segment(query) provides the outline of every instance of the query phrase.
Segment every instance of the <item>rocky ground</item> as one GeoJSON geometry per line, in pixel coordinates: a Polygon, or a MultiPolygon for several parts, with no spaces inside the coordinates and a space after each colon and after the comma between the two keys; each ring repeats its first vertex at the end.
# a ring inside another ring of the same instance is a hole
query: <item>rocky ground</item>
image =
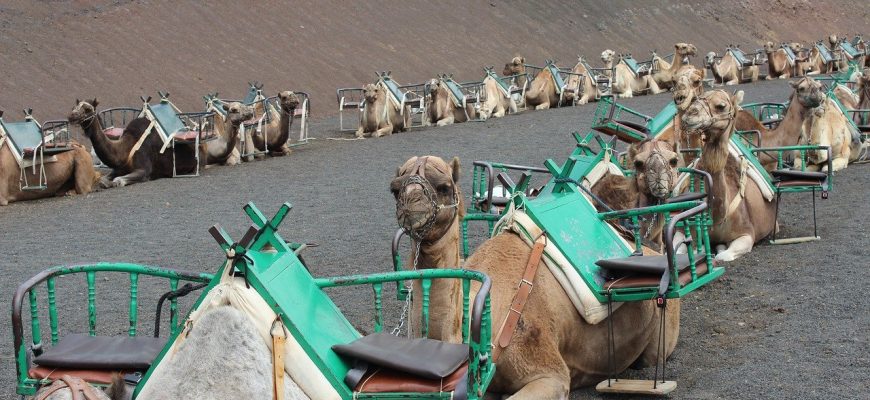
{"type": "MultiPolygon", "coordinates": [[[[315,140],[286,157],[206,170],[201,178],[161,180],[79,196],[18,203],[0,209],[2,240],[0,303],[7,310],[16,285],[47,266],[102,261],[124,261],[200,271],[216,270],[224,257],[205,230],[218,222],[238,239],[248,222],[240,207],[252,200],[269,216],[286,200],[295,206],[280,230],[287,239],[321,244],[304,254],[316,277],[385,271],[390,268],[389,242],[397,227],[388,184],[397,166],[413,155],[459,156],[465,165],[462,186],[469,187],[472,160],[493,160],[539,166],[546,157],[562,161],[575,146],[570,131],[588,131],[594,105],[582,107],[525,113],[496,120],[417,130],[378,139],[339,141],[329,139],[351,137],[337,132],[336,118],[316,120],[310,129],[315,140]]],[[[870,211],[866,198],[870,177],[868,165],[854,165],[837,175],[830,199],[818,202],[821,241],[789,246],[760,245],[750,254],[728,265],[725,276],[689,296],[683,303],[680,343],[668,365],[668,376],[680,382],[673,399],[756,398],[865,398],[870,391],[866,378],[870,373],[869,301],[865,297],[868,228],[865,220],[870,211]]],[[[120,334],[127,329],[126,283],[108,275],[97,284],[98,329],[101,334],[120,334]]],[[[58,282],[61,333],[87,331],[87,317],[84,278],[58,282]]],[[[329,291],[348,318],[364,332],[372,328],[369,289],[329,291]]],[[[781,219],[785,235],[799,235],[811,233],[811,203],[807,193],[784,198],[781,219]]],[[[0,319],[0,335],[7,350],[0,354],[0,398],[15,399],[10,319],[0,319]]],[[[139,330],[145,332],[152,330],[154,301],[167,287],[148,281],[142,283],[139,330]]],[[[785,100],[790,90],[784,81],[746,85],[746,102],[785,100]]],[[[624,103],[645,113],[655,113],[671,98],[666,94],[629,100],[624,103]]],[[[387,327],[396,324],[399,304],[389,303],[387,327]]],[[[592,388],[572,392],[572,398],[601,398],[592,388]]],[[[628,376],[651,377],[652,368],[628,372],[628,376]]]]}

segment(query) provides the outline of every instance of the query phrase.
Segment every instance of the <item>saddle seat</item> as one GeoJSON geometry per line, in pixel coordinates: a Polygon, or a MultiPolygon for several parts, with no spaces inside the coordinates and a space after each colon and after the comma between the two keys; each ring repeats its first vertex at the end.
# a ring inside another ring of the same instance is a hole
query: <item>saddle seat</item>
{"type": "Polygon", "coordinates": [[[358,393],[410,393],[453,392],[451,398],[456,399],[466,399],[468,345],[462,344],[454,344],[426,338],[409,339],[380,332],[360,338],[349,344],[336,345],[331,348],[339,355],[356,360],[356,366],[347,373],[344,382],[358,393]]]}
{"type": "MultiPolygon", "coordinates": [[[[52,143],[46,143],[42,146],[43,152],[46,156],[59,154],[73,149],[69,143],[65,142],[54,142],[52,143]]],[[[22,149],[23,156],[28,157],[32,157],[40,148],[28,147],[22,149]]]]}
{"type": "Polygon", "coordinates": [[[775,186],[780,187],[811,186],[820,186],[827,180],[827,174],[823,172],[802,171],[790,170],[775,170],[770,172],[776,181],[775,186]]]}
{"type": "MultiPolygon", "coordinates": [[[[668,267],[667,255],[652,255],[650,256],[634,256],[601,260],[595,262],[602,270],[605,281],[604,288],[608,290],[613,289],[648,287],[659,285],[662,275],[668,267]]],[[[690,262],[688,254],[677,254],[677,267],[679,271],[679,281],[682,286],[692,281],[692,276],[690,266],[694,263],[696,275],[705,275],[708,271],[705,255],[700,253],[694,255],[694,260],[690,262]]]]}
{"type": "Polygon", "coordinates": [[[113,374],[147,370],[165,344],[166,338],[118,336],[93,336],[78,334],[72,334],[64,337],[33,360],[35,366],[28,371],[28,376],[35,379],[45,379],[54,380],[66,375],[77,377],[89,382],[105,384],[111,383],[113,374]]]}

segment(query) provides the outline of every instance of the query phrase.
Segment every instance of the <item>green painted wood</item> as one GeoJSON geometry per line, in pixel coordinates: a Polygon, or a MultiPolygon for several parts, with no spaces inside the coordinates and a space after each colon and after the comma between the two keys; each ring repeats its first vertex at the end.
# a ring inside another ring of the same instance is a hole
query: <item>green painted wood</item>
{"type": "Polygon", "coordinates": [[[421,281],[422,295],[422,306],[421,329],[421,337],[428,337],[429,329],[429,317],[430,295],[430,291],[432,282],[428,279],[424,279],[421,281]]]}
{"type": "Polygon", "coordinates": [[[128,334],[132,337],[136,336],[137,323],[138,319],[138,283],[139,273],[129,273],[130,283],[130,290],[129,313],[129,327],[128,334]]]}
{"type": "MultiPolygon", "coordinates": [[[[178,329],[178,311],[177,298],[172,298],[170,301],[170,335],[175,334],[178,329]]],[[[170,291],[174,291],[178,289],[178,284],[179,280],[171,277],[170,282],[170,291]]]]}
{"type": "Polygon", "coordinates": [[[382,294],[382,283],[373,283],[372,286],[375,298],[374,300],[375,308],[374,328],[375,332],[381,332],[383,329],[383,317],[382,294]]]}
{"type": "Polygon", "coordinates": [[[51,335],[51,341],[52,345],[56,344],[58,340],[58,318],[56,304],[56,278],[49,278],[46,282],[49,310],[49,319],[51,335]]]}
{"type": "Polygon", "coordinates": [[[89,332],[89,336],[96,336],[96,319],[97,317],[95,301],[96,296],[95,279],[95,271],[86,271],[86,277],[88,296],[88,310],[89,332]]]}
{"type": "Polygon", "coordinates": [[[35,289],[29,291],[30,310],[31,320],[31,330],[32,342],[33,348],[37,349],[41,349],[42,342],[41,335],[41,328],[39,318],[38,310],[37,295],[35,289]]]}

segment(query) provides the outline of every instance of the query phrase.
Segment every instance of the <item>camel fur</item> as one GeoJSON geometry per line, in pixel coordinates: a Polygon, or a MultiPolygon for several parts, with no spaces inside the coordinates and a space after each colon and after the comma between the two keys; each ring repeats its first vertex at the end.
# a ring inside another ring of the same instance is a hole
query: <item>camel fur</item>
{"type": "Polygon", "coordinates": [[[512,114],[516,113],[518,109],[517,104],[509,93],[506,95],[502,90],[499,83],[491,76],[487,75],[482,82],[483,90],[483,94],[480,106],[479,117],[483,120],[491,118],[500,118],[509,113],[512,114]]]}
{"type": "MultiPolygon", "coordinates": [[[[670,143],[654,139],[649,139],[631,145],[628,150],[628,163],[634,167],[635,173],[630,177],[613,174],[604,175],[591,189],[594,194],[608,205],[612,210],[621,210],[651,206],[659,204],[666,200],[674,189],[678,174],[677,167],[680,159],[670,143]]],[[[646,241],[651,242],[654,249],[661,251],[664,218],[658,215],[651,220],[643,219],[640,223],[640,231],[646,241]]]]}
{"type": "Polygon", "coordinates": [[[788,79],[792,77],[794,68],[790,63],[786,51],[772,42],[769,41],[765,43],[764,48],[767,57],[768,69],[768,74],[765,79],[768,80],[777,79],[788,79]]]}
{"type": "Polygon", "coordinates": [[[286,155],[292,153],[287,144],[296,109],[300,103],[298,96],[293,91],[283,91],[278,94],[278,109],[270,107],[267,111],[264,103],[260,101],[256,103],[254,113],[256,118],[260,118],[263,112],[270,112],[270,119],[261,132],[254,131],[250,133],[250,143],[259,151],[268,151],[268,155],[274,157],[286,155]]]}
{"type": "Polygon", "coordinates": [[[614,67],[614,62],[615,52],[608,49],[602,52],[601,57],[602,61],[607,69],[613,69],[613,74],[611,88],[612,93],[622,98],[630,98],[635,95],[650,94],[657,94],[662,92],[655,81],[649,74],[639,77],[626,65],[622,62],[618,62],[614,67]]]}
{"type": "Polygon", "coordinates": [[[689,66],[689,56],[696,56],[697,50],[695,45],[687,43],[676,43],[674,46],[674,56],[672,65],[653,52],[653,65],[659,65],[651,75],[659,88],[663,90],[668,90],[672,88],[675,76],[680,69],[689,66]]]}
{"type": "Polygon", "coordinates": [[[537,110],[547,109],[561,106],[560,101],[560,97],[558,92],[550,69],[545,67],[540,71],[532,81],[525,94],[525,101],[526,107],[533,107],[537,110]]]}
{"type": "Polygon", "coordinates": [[[714,90],[698,96],[693,102],[682,117],[682,123],[688,130],[702,135],[704,144],[697,168],[710,173],[712,177],[712,187],[708,189],[708,202],[713,222],[710,232],[710,241],[719,249],[715,260],[724,261],[732,261],[751,251],[754,244],[772,233],[775,228],[774,218],[775,206],[772,201],[767,201],[754,180],[745,178],[747,165],[728,153],[731,137],[735,130],[735,120],[743,94],[742,90],[732,96],[721,90],[714,90]]]}
{"type": "MultiPolygon", "coordinates": [[[[80,143],[71,143],[72,150],[54,155],[56,161],[44,163],[46,188],[42,190],[20,190],[20,180],[21,169],[10,147],[10,143],[0,145],[0,206],[5,206],[12,202],[29,200],[54,196],[72,194],[86,194],[91,192],[94,184],[98,182],[100,175],[94,169],[92,156],[80,143]]],[[[39,168],[37,165],[35,174],[33,167],[24,167],[28,182],[39,182],[39,168]]]]}
{"type": "Polygon", "coordinates": [[[583,57],[578,55],[578,61],[572,70],[573,73],[583,75],[582,82],[578,82],[582,79],[575,75],[571,75],[565,83],[570,87],[579,87],[579,94],[572,94],[572,96],[580,95],[576,102],[577,105],[587,104],[588,102],[595,101],[602,95],[592,71],[590,71],[585,67],[583,57]]]}
{"type": "Polygon", "coordinates": [[[382,86],[375,84],[368,84],[363,87],[365,101],[360,116],[360,125],[355,135],[359,139],[367,136],[374,137],[379,137],[392,134],[392,133],[405,131],[410,125],[410,107],[406,106],[403,112],[392,105],[387,98],[388,94],[382,86]]]}
{"type": "Polygon", "coordinates": [[[254,112],[252,108],[237,102],[221,105],[226,115],[215,111],[215,129],[217,133],[217,138],[206,143],[206,165],[214,164],[229,165],[236,165],[241,162],[240,151],[239,149],[240,141],[239,133],[241,124],[254,117],[254,112]],[[217,120],[222,120],[222,123],[218,123],[217,120]]]}
{"type": "Polygon", "coordinates": [[[726,85],[735,85],[740,83],[753,82],[757,81],[759,76],[759,68],[757,65],[747,66],[741,66],[739,62],[730,51],[726,51],[722,58],[717,60],[714,52],[708,53],[706,57],[706,63],[712,74],[716,83],[720,83],[726,85]]]}
{"type": "Polygon", "coordinates": [[[470,104],[466,104],[465,108],[459,107],[454,103],[453,96],[443,80],[439,78],[429,80],[426,85],[428,89],[426,107],[426,125],[446,126],[455,123],[467,122],[469,118],[475,115],[474,107],[470,104]]]}
{"type": "Polygon", "coordinates": [[[142,116],[130,121],[118,139],[112,139],[105,135],[101,121],[96,112],[97,99],[83,101],[76,100],[76,104],[68,118],[70,123],[79,125],[83,130],[84,134],[91,142],[96,155],[113,171],[109,175],[101,178],[100,183],[103,187],[120,187],[135,183],[173,176],[173,151],[175,159],[175,168],[179,174],[188,174],[194,172],[197,167],[196,153],[198,149],[192,143],[176,143],[174,147],[168,147],[161,153],[164,143],[158,132],[150,130],[138,150],[132,151],[150,125],[150,121],[142,116]]]}
{"type": "MultiPolygon", "coordinates": [[[[511,399],[566,399],[571,389],[596,383],[608,374],[607,340],[607,323],[592,325],[585,322],[548,268],[542,265],[538,270],[538,276],[510,345],[502,353],[497,362],[496,374],[488,390],[492,393],[512,394],[511,399]]],[[[531,248],[516,234],[503,232],[488,240],[465,262],[463,267],[480,271],[491,277],[493,284],[491,293],[493,336],[504,319],[531,252],[531,248]]],[[[659,310],[651,301],[624,303],[612,316],[615,335],[614,371],[622,371],[637,361],[651,365],[657,355],[659,310]]],[[[450,283],[454,287],[442,289],[450,295],[437,295],[433,282],[430,321],[443,321],[432,334],[449,341],[458,341],[461,337],[459,317],[461,311],[459,283],[450,283]]],[[[442,209],[429,231],[441,234],[442,249],[448,249],[451,263],[459,252],[459,230],[451,227],[459,226],[460,213],[451,214],[442,209]]],[[[439,192],[438,198],[450,194],[450,188],[458,188],[458,162],[451,169],[428,167],[433,162],[431,156],[425,171],[425,177],[439,192]]],[[[413,201],[406,199],[404,208],[408,210],[424,210],[429,207],[420,185],[402,186],[395,183],[404,181],[409,170],[406,163],[398,172],[391,186],[394,194],[401,193],[419,200],[413,201]]],[[[680,301],[668,301],[665,356],[673,352],[679,332],[680,301]]],[[[414,217],[409,225],[406,218],[396,212],[401,226],[410,226],[412,235],[417,221],[424,221],[426,216],[414,217]]],[[[480,288],[472,283],[472,296],[480,288]]],[[[424,232],[416,232],[428,238],[435,239],[424,232]]],[[[416,164],[416,158],[409,163],[416,164]]]]}
{"type": "Polygon", "coordinates": [[[527,82],[527,77],[526,73],[525,60],[523,56],[517,55],[508,63],[506,63],[502,74],[506,76],[518,75],[513,83],[516,87],[521,88],[525,86],[527,82]]]}

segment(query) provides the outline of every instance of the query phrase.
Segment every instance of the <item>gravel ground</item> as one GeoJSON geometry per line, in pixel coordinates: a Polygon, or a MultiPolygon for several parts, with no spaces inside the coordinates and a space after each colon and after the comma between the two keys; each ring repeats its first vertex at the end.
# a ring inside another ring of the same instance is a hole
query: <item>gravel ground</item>
{"type": "MultiPolygon", "coordinates": [[[[321,243],[305,255],[314,275],[326,276],[385,271],[390,268],[389,242],[396,227],[393,201],[386,187],[397,166],[412,155],[460,156],[468,173],[472,161],[484,159],[534,165],[552,157],[561,162],[574,146],[570,131],[587,131],[594,106],[576,108],[526,113],[497,120],[412,131],[384,138],[355,141],[332,141],[326,137],[351,137],[336,132],[337,118],[315,121],[310,130],[317,139],[288,156],[232,167],[212,168],[196,179],[166,179],[87,195],[13,204],[0,210],[3,256],[0,267],[6,274],[0,285],[5,310],[17,284],[48,266],[99,261],[124,261],[200,271],[213,271],[224,257],[205,230],[218,222],[238,239],[247,223],[240,206],[252,200],[269,216],[285,201],[295,204],[282,229],[285,239],[321,243]]],[[[668,365],[668,376],[680,382],[671,399],[744,398],[867,398],[870,367],[867,300],[861,296],[869,251],[861,245],[868,238],[867,165],[855,165],[838,174],[831,199],[818,202],[821,241],[789,246],[761,245],[750,254],[728,265],[727,275],[684,300],[680,343],[668,365]]],[[[127,327],[126,284],[111,276],[99,280],[97,296],[100,334],[122,333],[127,327]]],[[[62,332],[86,331],[87,315],[83,280],[62,279],[58,286],[62,332]]],[[[781,220],[785,235],[804,234],[812,229],[808,194],[787,196],[781,220]]],[[[329,292],[351,321],[363,331],[370,330],[370,306],[359,300],[371,298],[368,289],[329,292]]],[[[0,323],[5,350],[0,357],[0,398],[14,398],[11,327],[7,318],[0,323]]],[[[783,101],[788,95],[787,83],[779,81],[746,86],[746,101],[783,101]]],[[[669,100],[668,94],[627,100],[626,104],[648,114],[656,112],[669,100]]],[[[154,302],[142,302],[139,330],[150,331],[154,302]]],[[[156,298],[165,288],[154,282],[143,282],[141,298],[156,298]]],[[[571,398],[600,397],[592,388],[573,392],[571,398]]],[[[651,368],[628,375],[651,376],[651,368]]],[[[463,187],[470,187],[470,174],[463,175],[463,187]]]]}

